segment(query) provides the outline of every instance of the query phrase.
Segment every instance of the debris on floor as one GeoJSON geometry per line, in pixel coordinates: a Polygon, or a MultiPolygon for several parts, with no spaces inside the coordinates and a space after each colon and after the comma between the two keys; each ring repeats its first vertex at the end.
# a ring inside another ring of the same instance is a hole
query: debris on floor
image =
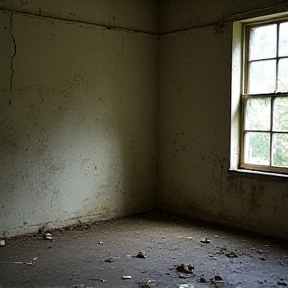
{"type": "Polygon", "coordinates": [[[204,243],[211,243],[211,240],[208,238],[201,238],[201,242],[204,243]]]}
{"type": "Polygon", "coordinates": [[[85,286],[85,284],[74,284],[73,283],[72,288],[84,288],[85,286]]]}
{"type": "Polygon", "coordinates": [[[283,281],[283,279],[279,279],[281,280],[277,282],[277,285],[282,286],[286,286],[284,287],[288,286],[288,283],[283,281]]]}
{"type": "Polygon", "coordinates": [[[128,280],[128,279],[132,279],[132,276],[126,275],[124,276],[122,276],[121,279],[128,280]]]}
{"type": "Polygon", "coordinates": [[[115,259],[111,257],[106,259],[105,258],[105,262],[111,263],[116,261],[115,260],[115,259]]]}
{"type": "Polygon", "coordinates": [[[213,285],[212,287],[211,284],[197,283],[188,283],[186,284],[179,284],[178,283],[177,288],[205,288],[216,287],[213,285]]]}
{"type": "Polygon", "coordinates": [[[1,239],[3,240],[0,240],[0,247],[4,247],[5,245],[5,240],[1,239]]]}
{"type": "Polygon", "coordinates": [[[35,264],[35,262],[31,261],[23,261],[23,263],[29,266],[34,266],[35,264]]]}
{"type": "Polygon", "coordinates": [[[143,288],[148,287],[152,287],[156,286],[156,281],[154,280],[149,279],[147,280],[143,280],[140,282],[139,283],[139,287],[143,288]]]}
{"type": "Polygon", "coordinates": [[[182,264],[176,268],[178,272],[190,274],[192,274],[194,269],[194,266],[190,264],[182,264]]]}
{"type": "Polygon", "coordinates": [[[210,280],[211,283],[223,283],[224,282],[223,279],[220,275],[215,275],[215,277],[211,279],[210,280]]]}
{"type": "Polygon", "coordinates": [[[223,281],[222,277],[219,275],[217,275],[214,277],[215,281],[223,281]]]}
{"type": "Polygon", "coordinates": [[[107,280],[99,278],[96,278],[92,279],[88,279],[94,281],[98,281],[102,283],[106,283],[107,281],[107,280]]]}
{"type": "Polygon", "coordinates": [[[0,240],[5,240],[6,244],[0,251],[0,287],[48,287],[55,287],[78,288],[99,288],[103,287],[134,288],[155,288],[159,287],[182,288],[246,288],[261,287],[288,288],[288,249],[287,242],[272,237],[270,247],[265,247],[267,237],[246,233],[237,230],[227,231],[218,226],[204,227],[197,222],[193,227],[190,222],[179,225],[172,223],[165,218],[158,221],[154,215],[144,216],[143,222],[145,226],[138,224],[142,216],[120,218],[115,225],[108,222],[92,225],[90,230],[50,230],[45,226],[40,234],[36,232],[19,237],[7,237],[1,236],[0,240]],[[58,242],[43,241],[43,234],[48,233],[58,242]],[[211,238],[211,243],[207,244],[200,242],[201,237],[211,238]],[[219,234],[217,240],[213,235],[219,234]],[[266,261],[258,260],[265,257],[266,261]]]}
{"type": "Polygon", "coordinates": [[[226,253],[225,256],[227,256],[229,258],[236,258],[239,256],[237,254],[233,252],[228,252],[230,253],[226,253]]]}
{"type": "Polygon", "coordinates": [[[199,282],[202,283],[207,283],[206,279],[204,277],[200,277],[200,278],[199,282]]]}
{"type": "Polygon", "coordinates": [[[33,261],[25,261],[11,262],[14,264],[25,264],[29,266],[34,266],[36,262],[35,262],[38,258],[39,257],[35,257],[31,260],[33,261]]]}
{"type": "Polygon", "coordinates": [[[141,258],[146,258],[147,256],[145,252],[141,251],[139,251],[137,255],[134,257],[141,258]]]}
{"type": "Polygon", "coordinates": [[[51,233],[43,233],[43,238],[44,240],[55,241],[51,233]]]}

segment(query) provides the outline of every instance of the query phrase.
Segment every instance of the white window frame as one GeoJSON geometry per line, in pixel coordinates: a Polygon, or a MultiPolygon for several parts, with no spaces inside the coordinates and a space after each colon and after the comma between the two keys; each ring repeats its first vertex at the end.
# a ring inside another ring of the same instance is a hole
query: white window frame
{"type": "MultiPolygon", "coordinates": [[[[232,58],[231,85],[231,118],[230,148],[230,170],[234,171],[254,173],[277,175],[288,177],[288,168],[249,164],[244,163],[244,149],[243,145],[244,141],[244,104],[243,98],[248,97],[245,95],[246,89],[246,82],[247,78],[245,74],[247,70],[246,52],[246,48],[247,34],[246,36],[247,27],[258,24],[283,21],[288,19],[288,12],[283,12],[285,13],[271,15],[235,22],[233,24],[232,58]]],[[[264,95],[271,97],[277,96],[277,93],[270,95],[264,95]]],[[[288,93],[282,93],[286,96],[288,93]]]]}

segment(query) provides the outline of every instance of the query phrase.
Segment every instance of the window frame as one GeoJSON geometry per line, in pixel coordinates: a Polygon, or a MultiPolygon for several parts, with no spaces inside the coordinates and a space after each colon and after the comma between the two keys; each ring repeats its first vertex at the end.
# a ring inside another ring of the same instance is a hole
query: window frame
{"type": "MultiPolygon", "coordinates": [[[[279,42],[279,24],[288,21],[288,13],[281,13],[281,15],[270,15],[260,18],[246,20],[233,23],[232,63],[232,67],[231,114],[230,154],[230,170],[253,171],[263,173],[272,174],[276,173],[276,175],[282,174],[283,176],[287,177],[288,171],[288,167],[280,167],[272,165],[272,136],[277,130],[273,131],[272,122],[273,112],[273,104],[276,97],[288,97],[288,92],[282,93],[277,92],[264,94],[247,94],[248,88],[249,48],[249,40],[251,28],[269,24],[277,24],[277,46],[279,42]],[[251,164],[244,162],[245,152],[244,148],[245,142],[244,136],[249,129],[245,129],[244,123],[245,119],[245,106],[248,99],[253,98],[263,98],[268,97],[271,99],[270,114],[270,130],[265,132],[270,134],[270,142],[269,146],[270,152],[269,165],[251,164]]],[[[276,59],[277,67],[280,58],[277,51],[276,59]]],[[[278,73],[278,68],[275,72],[278,73]]],[[[262,59],[256,59],[261,61],[262,59]]]]}

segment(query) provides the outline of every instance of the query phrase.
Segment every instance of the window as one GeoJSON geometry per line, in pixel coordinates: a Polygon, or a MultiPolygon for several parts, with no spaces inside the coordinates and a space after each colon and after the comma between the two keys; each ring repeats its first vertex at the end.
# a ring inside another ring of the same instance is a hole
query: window
{"type": "MultiPolygon", "coordinates": [[[[247,169],[288,174],[288,17],[271,21],[254,22],[241,24],[241,45],[234,43],[233,47],[241,53],[240,57],[232,59],[232,62],[238,61],[240,68],[238,72],[238,79],[240,82],[238,91],[240,95],[237,111],[239,120],[238,130],[239,134],[238,139],[237,167],[233,168],[247,169]]],[[[235,140],[232,140],[233,134],[233,122],[232,129],[231,139],[235,147],[235,140]]],[[[232,98],[233,96],[233,78],[232,74],[232,98]]],[[[234,67],[231,73],[237,72],[234,67]]],[[[233,153],[233,144],[230,151],[233,153]]],[[[233,98],[232,100],[232,111],[233,109],[233,98]]]]}

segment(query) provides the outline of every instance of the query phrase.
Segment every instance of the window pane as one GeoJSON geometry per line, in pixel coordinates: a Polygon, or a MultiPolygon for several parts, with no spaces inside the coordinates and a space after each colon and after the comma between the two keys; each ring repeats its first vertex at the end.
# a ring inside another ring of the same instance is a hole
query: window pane
{"type": "Polygon", "coordinates": [[[251,28],[250,34],[249,51],[249,60],[263,59],[276,57],[276,53],[277,33],[277,28],[276,24],[271,24],[273,25],[266,25],[264,26],[251,28]]]}
{"type": "Polygon", "coordinates": [[[273,137],[273,141],[272,145],[273,149],[273,156],[272,165],[277,166],[284,167],[288,167],[288,135],[286,134],[274,134],[273,137]]]}
{"type": "Polygon", "coordinates": [[[269,165],[270,160],[270,148],[269,150],[270,142],[270,135],[271,134],[267,133],[247,132],[245,135],[245,160],[244,158],[245,163],[252,164],[265,165],[269,165]]]}
{"type": "Polygon", "coordinates": [[[285,22],[280,24],[279,37],[279,56],[288,56],[288,22],[285,22]]]}
{"type": "Polygon", "coordinates": [[[277,92],[287,92],[288,90],[288,58],[284,59],[280,59],[278,65],[278,85],[277,92]]]}
{"type": "Polygon", "coordinates": [[[246,103],[245,124],[245,129],[248,130],[269,130],[270,128],[270,107],[271,99],[269,98],[256,98],[254,99],[248,99],[246,103]]]}
{"type": "Polygon", "coordinates": [[[273,130],[276,131],[287,131],[288,133],[288,98],[277,97],[274,101],[273,123],[273,130]]]}
{"type": "Polygon", "coordinates": [[[266,60],[268,61],[251,62],[249,68],[249,78],[248,85],[249,89],[248,93],[251,94],[270,93],[274,93],[276,88],[275,86],[276,80],[276,60],[266,60]]]}

